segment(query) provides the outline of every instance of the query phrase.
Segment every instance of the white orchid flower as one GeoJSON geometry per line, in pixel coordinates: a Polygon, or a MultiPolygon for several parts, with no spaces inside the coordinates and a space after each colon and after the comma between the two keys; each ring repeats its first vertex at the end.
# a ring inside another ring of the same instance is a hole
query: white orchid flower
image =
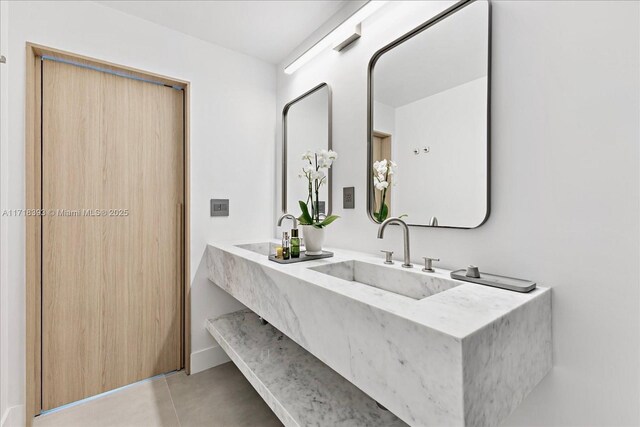
{"type": "Polygon", "coordinates": [[[331,160],[328,159],[323,157],[320,157],[318,161],[318,166],[321,168],[330,168],[332,164],[331,160]]]}
{"type": "Polygon", "coordinates": [[[338,157],[338,153],[337,152],[333,150],[329,150],[328,153],[328,157],[331,161],[335,161],[338,157]]]}
{"type": "Polygon", "coordinates": [[[387,188],[389,184],[386,181],[376,182],[375,185],[376,189],[381,191],[387,188]]]}
{"type": "Polygon", "coordinates": [[[309,150],[307,150],[302,156],[302,160],[303,160],[312,161],[310,160],[314,157],[314,153],[309,150]]]}
{"type": "Polygon", "coordinates": [[[386,174],[388,170],[388,166],[387,161],[385,158],[384,160],[376,162],[374,162],[374,168],[378,174],[386,174]]]}
{"type": "Polygon", "coordinates": [[[397,167],[397,164],[395,162],[391,161],[389,163],[389,175],[394,174],[395,171],[397,167]]]}
{"type": "Polygon", "coordinates": [[[324,172],[325,171],[319,170],[317,171],[313,171],[311,174],[312,179],[317,180],[321,180],[326,176],[324,172]]]}
{"type": "MultiPolygon", "coordinates": [[[[376,189],[381,191],[389,187],[391,183],[391,175],[393,175],[398,164],[390,160],[384,159],[379,161],[374,162],[373,166],[374,172],[374,184],[376,189]]],[[[395,185],[395,178],[393,181],[393,185],[395,185]]]]}

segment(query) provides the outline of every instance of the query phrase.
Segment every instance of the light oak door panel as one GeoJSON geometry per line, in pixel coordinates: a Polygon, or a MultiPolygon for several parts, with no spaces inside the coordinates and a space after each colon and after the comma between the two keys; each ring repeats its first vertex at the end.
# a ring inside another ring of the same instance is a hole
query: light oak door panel
{"type": "Polygon", "coordinates": [[[42,409],[47,410],[165,372],[180,369],[181,339],[181,209],[184,198],[184,174],[183,91],[64,63],[44,59],[42,74],[42,151],[42,205],[45,211],[57,210],[55,215],[46,214],[42,221],[42,409]]]}

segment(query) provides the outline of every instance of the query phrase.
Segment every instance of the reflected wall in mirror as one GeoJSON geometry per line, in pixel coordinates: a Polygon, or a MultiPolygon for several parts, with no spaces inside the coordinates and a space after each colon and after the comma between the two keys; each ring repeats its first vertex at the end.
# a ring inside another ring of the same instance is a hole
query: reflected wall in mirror
{"type": "Polygon", "coordinates": [[[370,217],[377,223],[391,216],[401,216],[410,225],[468,228],[478,227],[486,221],[489,211],[489,77],[490,5],[485,1],[462,1],[379,51],[372,57],[369,67],[369,101],[368,201],[370,217]]]}
{"type": "MultiPolygon", "coordinates": [[[[296,217],[300,214],[298,200],[306,201],[308,196],[308,182],[306,178],[301,178],[302,168],[308,163],[301,157],[309,150],[313,152],[323,149],[328,150],[332,148],[331,133],[331,89],[326,83],[322,83],[285,105],[283,112],[283,118],[282,211],[293,213],[296,217]]],[[[332,182],[330,169],[328,169],[327,184],[319,188],[320,213],[328,216],[331,212],[331,188],[332,182]]]]}

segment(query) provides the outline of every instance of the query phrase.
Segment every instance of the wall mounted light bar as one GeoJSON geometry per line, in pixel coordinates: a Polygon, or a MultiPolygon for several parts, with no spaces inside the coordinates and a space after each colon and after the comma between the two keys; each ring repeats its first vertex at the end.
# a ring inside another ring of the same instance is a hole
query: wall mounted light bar
{"type": "MultiPolygon", "coordinates": [[[[301,67],[318,54],[338,41],[343,49],[347,45],[341,40],[336,39],[350,30],[352,35],[355,28],[364,20],[384,5],[388,1],[376,0],[370,0],[357,10],[344,21],[296,59],[283,70],[287,74],[292,74],[301,67]]],[[[356,37],[348,42],[350,43],[354,41],[358,38],[356,37]]],[[[357,30],[359,36],[359,27],[357,30]]]]}

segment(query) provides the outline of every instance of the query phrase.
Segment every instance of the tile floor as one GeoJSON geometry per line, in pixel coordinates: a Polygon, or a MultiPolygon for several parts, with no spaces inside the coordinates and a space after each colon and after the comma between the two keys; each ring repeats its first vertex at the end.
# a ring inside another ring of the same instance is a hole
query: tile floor
{"type": "Polygon", "coordinates": [[[194,427],[206,426],[211,427],[260,427],[283,426],[234,364],[230,362],[187,377],[182,371],[137,384],[96,399],[51,413],[37,417],[33,427],[194,427]]]}

